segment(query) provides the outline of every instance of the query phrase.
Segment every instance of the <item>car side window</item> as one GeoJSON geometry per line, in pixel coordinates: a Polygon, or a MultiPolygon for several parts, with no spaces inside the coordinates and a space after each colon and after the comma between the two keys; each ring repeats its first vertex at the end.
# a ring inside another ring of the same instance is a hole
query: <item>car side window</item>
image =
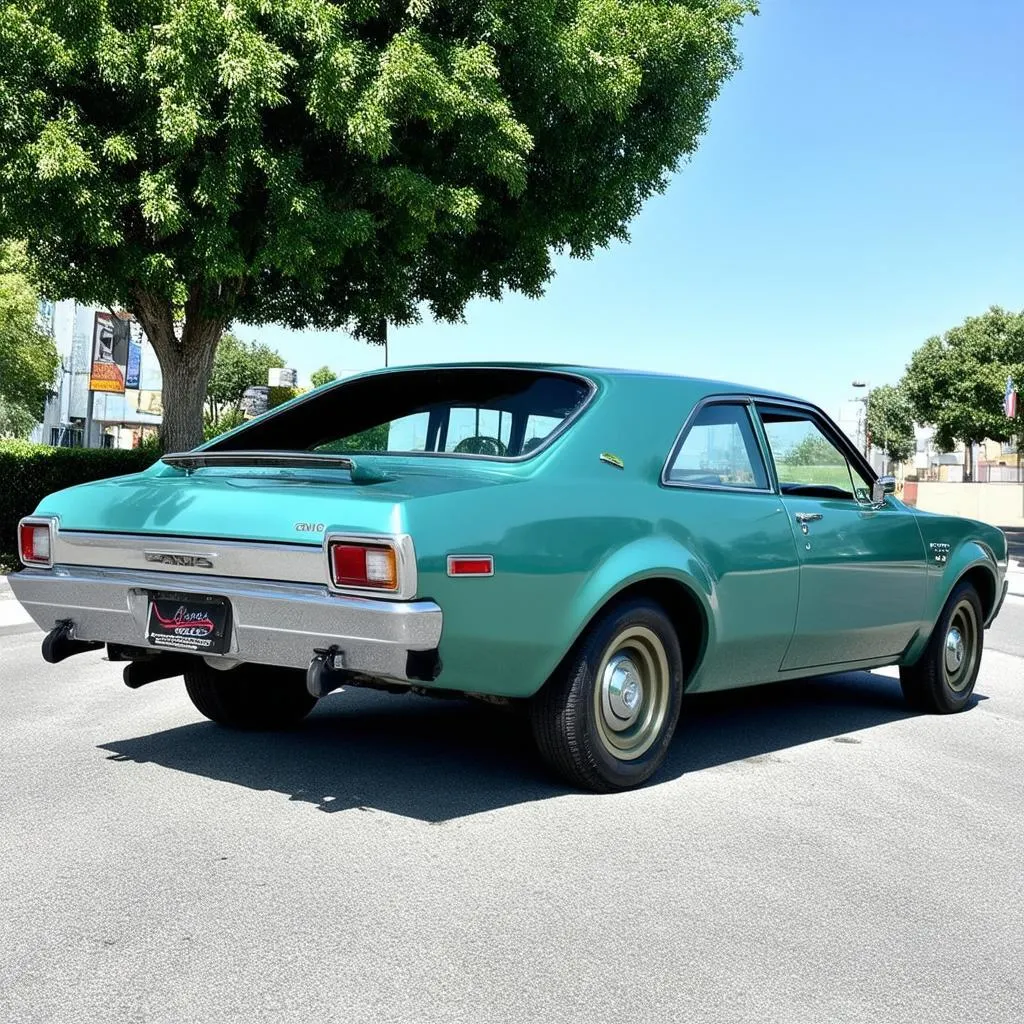
{"type": "Polygon", "coordinates": [[[796,410],[787,410],[759,407],[759,412],[775,466],[781,492],[808,496],[833,497],[862,501],[870,501],[871,487],[841,449],[821,428],[812,415],[796,410]]]}
{"type": "Polygon", "coordinates": [[[667,482],[685,485],[764,490],[769,487],[767,474],[746,404],[737,403],[717,403],[703,406],[679,443],[666,476],[667,482]]]}

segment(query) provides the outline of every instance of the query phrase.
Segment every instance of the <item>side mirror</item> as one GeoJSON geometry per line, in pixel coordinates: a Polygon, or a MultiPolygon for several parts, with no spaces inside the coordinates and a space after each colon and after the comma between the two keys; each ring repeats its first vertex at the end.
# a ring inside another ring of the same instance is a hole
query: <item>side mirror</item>
{"type": "Polygon", "coordinates": [[[894,477],[890,476],[884,476],[876,479],[872,486],[872,495],[871,493],[872,504],[879,505],[884,504],[885,495],[895,493],[896,487],[896,481],[894,477]]]}

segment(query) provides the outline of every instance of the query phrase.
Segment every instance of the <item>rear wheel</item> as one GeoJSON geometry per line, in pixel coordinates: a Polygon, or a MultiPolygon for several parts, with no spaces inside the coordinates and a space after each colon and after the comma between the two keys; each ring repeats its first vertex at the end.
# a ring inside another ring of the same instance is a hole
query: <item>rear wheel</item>
{"type": "Polygon", "coordinates": [[[543,758],[571,784],[598,792],[621,790],[640,785],[654,774],[665,759],[679,717],[683,684],[683,670],[679,642],[672,624],[658,604],[639,598],[613,608],[592,625],[579,644],[531,702],[530,711],[533,734],[543,758]]]}
{"type": "Polygon", "coordinates": [[[306,691],[304,671],[246,664],[227,671],[216,670],[200,661],[184,675],[186,691],[197,710],[210,720],[225,726],[244,729],[281,729],[294,726],[310,712],[318,701],[306,691]]]}
{"type": "Polygon", "coordinates": [[[983,648],[983,611],[977,592],[970,584],[962,584],[954,590],[942,612],[924,653],[914,665],[900,667],[901,688],[908,703],[917,710],[933,713],[951,713],[963,710],[970,702],[979,670],[983,648]]]}

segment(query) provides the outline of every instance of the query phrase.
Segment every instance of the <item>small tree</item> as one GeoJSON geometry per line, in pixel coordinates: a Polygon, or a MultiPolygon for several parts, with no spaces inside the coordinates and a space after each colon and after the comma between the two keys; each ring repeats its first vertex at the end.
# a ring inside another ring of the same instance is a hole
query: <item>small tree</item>
{"type": "Polygon", "coordinates": [[[207,425],[217,433],[241,422],[242,399],[246,390],[252,386],[268,386],[268,371],[272,368],[285,366],[285,362],[280,353],[263,344],[255,343],[248,344],[228,332],[222,338],[217,350],[207,392],[207,425]]]}
{"type": "Polygon", "coordinates": [[[337,379],[337,375],[326,365],[312,372],[310,379],[311,383],[314,388],[322,386],[337,379]]]}
{"type": "Polygon", "coordinates": [[[57,350],[52,340],[37,329],[36,320],[39,298],[25,274],[25,257],[21,247],[9,244],[0,244],[0,436],[26,437],[43,415],[47,398],[53,389],[59,362],[57,350]]]}
{"type": "Polygon", "coordinates": [[[1019,431],[1019,422],[1008,420],[1002,408],[1006,377],[1013,369],[1015,360],[1024,356],[1024,313],[1013,313],[993,306],[983,315],[969,318],[943,335],[930,338],[913,353],[901,385],[909,401],[914,420],[934,426],[936,443],[940,450],[953,451],[958,440],[966,444],[965,480],[974,479],[973,446],[987,439],[1004,441],[1019,431]]]}
{"type": "Polygon", "coordinates": [[[738,65],[733,31],[757,0],[541,0],[527,4],[466,0],[459,4],[262,0],[73,3],[37,0],[0,6],[0,237],[25,237],[45,294],[129,309],[140,320],[161,363],[164,392],[163,442],[168,449],[191,447],[201,439],[203,406],[218,340],[233,321],[347,329],[380,344],[383,325],[416,323],[424,306],[436,317],[456,321],[472,296],[500,297],[507,288],[537,297],[551,276],[553,252],[587,257],[610,241],[627,237],[627,225],[683,158],[695,152],[719,88],[738,65]]]}
{"type": "Polygon", "coordinates": [[[781,456],[781,460],[787,465],[800,466],[824,466],[843,465],[845,460],[841,453],[825,438],[815,434],[809,434],[787,452],[781,456]]]}
{"type": "Polygon", "coordinates": [[[872,444],[881,449],[887,462],[887,468],[892,464],[905,462],[916,452],[916,441],[913,412],[909,401],[901,386],[883,385],[873,389],[868,396],[866,415],[868,435],[872,444]]]}

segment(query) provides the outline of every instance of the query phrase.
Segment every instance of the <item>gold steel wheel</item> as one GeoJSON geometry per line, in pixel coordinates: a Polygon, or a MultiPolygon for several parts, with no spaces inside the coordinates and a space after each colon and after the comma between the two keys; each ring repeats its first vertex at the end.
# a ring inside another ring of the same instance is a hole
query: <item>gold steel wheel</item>
{"type": "Polygon", "coordinates": [[[961,600],[953,610],[943,645],[942,666],[946,684],[955,693],[963,692],[973,679],[975,665],[978,655],[978,622],[974,607],[969,600],[961,600]]]}
{"type": "Polygon", "coordinates": [[[644,626],[633,625],[620,632],[607,647],[595,676],[593,700],[598,735],[606,751],[618,760],[629,761],[641,757],[659,737],[665,724],[670,702],[670,673],[668,657],[661,640],[653,631],[644,626]]]}

